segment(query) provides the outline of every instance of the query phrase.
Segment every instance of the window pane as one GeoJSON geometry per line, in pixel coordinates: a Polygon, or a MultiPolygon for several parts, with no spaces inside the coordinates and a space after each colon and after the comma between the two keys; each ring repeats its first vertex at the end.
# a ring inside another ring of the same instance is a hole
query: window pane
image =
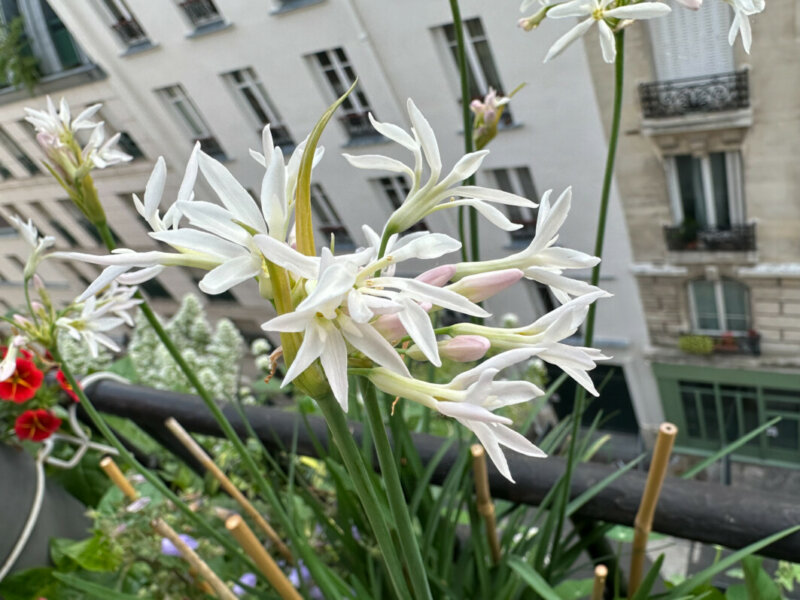
{"type": "Polygon", "coordinates": [[[690,284],[690,288],[693,296],[696,316],[696,325],[698,329],[715,331],[720,330],[720,326],[718,317],[714,286],[714,282],[708,281],[695,281],[690,284]]]}
{"type": "Polygon", "coordinates": [[[516,173],[522,189],[520,194],[524,197],[535,202],[538,202],[538,194],[535,187],[530,171],[527,167],[521,167],[516,169],[516,173]]]}
{"type": "Polygon", "coordinates": [[[721,440],[720,435],[717,409],[714,392],[704,392],[699,395],[701,405],[702,415],[706,430],[706,438],[712,440],[721,440]]]}
{"type": "Polygon", "coordinates": [[[784,418],[771,428],[774,433],[766,438],[769,447],[774,448],[790,450],[796,450],[800,449],[798,445],[799,440],[798,435],[798,420],[790,418],[784,418]]]}
{"type": "Polygon", "coordinates": [[[690,437],[699,438],[701,437],[701,431],[699,417],[695,399],[695,395],[693,391],[681,391],[681,400],[687,429],[687,433],[690,437]]]}
{"type": "Polygon", "coordinates": [[[701,227],[708,227],[708,219],[705,206],[705,198],[703,190],[701,162],[699,158],[688,155],[675,156],[675,161],[685,222],[696,222],[701,227]]]}
{"type": "Polygon", "coordinates": [[[730,331],[739,331],[741,332],[749,330],[749,315],[748,290],[744,285],[734,281],[721,281],[726,318],[726,329],[730,331]]]}
{"type": "Polygon", "coordinates": [[[716,217],[716,224],[719,229],[730,229],[730,217],[728,192],[725,153],[711,153],[709,157],[712,175],[712,185],[714,192],[714,201],[716,217]]]}

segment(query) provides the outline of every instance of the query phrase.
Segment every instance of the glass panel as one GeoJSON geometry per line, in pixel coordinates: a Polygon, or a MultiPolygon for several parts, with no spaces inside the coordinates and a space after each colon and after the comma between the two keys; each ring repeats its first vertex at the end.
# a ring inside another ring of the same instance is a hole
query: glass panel
{"type": "Polygon", "coordinates": [[[746,286],[734,281],[721,281],[725,314],[726,329],[730,331],[746,332],[749,328],[749,315],[748,290],[746,286]]]}
{"type": "MultiPolygon", "coordinates": [[[[761,423],[759,418],[757,400],[751,397],[742,397],[742,407],[744,423],[744,433],[747,433],[759,427],[761,423]]],[[[761,436],[759,436],[750,440],[746,445],[753,446],[758,446],[760,442],[759,441],[761,436]]]]}
{"type": "Polygon", "coordinates": [[[695,400],[695,395],[693,391],[681,391],[681,400],[688,437],[701,438],[701,432],[699,416],[695,400]]]}
{"type": "Polygon", "coordinates": [[[507,169],[496,169],[491,172],[495,178],[498,188],[505,192],[510,193],[516,193],[511,182],[509,174],[507,169]]]}
{"type": "Polygon", "coordinates": [[[678,175],[680,193],[685,221],[695,223],[702,228],[708,227],[708,217],[706,212],[702,178],[701,159],[688,155],[675,156],[675,163],[678,175]]]}
{"type": "Polygon", "coordinates": [[[698,329],[716,331],[720,329],[720,325],[718,320],[716,300],[714,286],[714,282],[708,281],[695,281],[690,284],[691,292],[693,296],[696,316],[696,324],[698,329]]]}
{"type": "Polygon", "coordinates": [[[522,189],[522,196],[527,198],[535,202],[538,202],[538,195],[530,171],[527,167],[520,167],[515,170],[522,189]]]}
{"type": "Polygon", "coordinates": [[[711,166],[712,180],[712,185],[714,192],[714,202],[717,228],[725,230],[730,229],[730,216],[725,153],[711,153],[709,156],[711,166]]]}
{"type": "Polygon", "coordinates": [[[738,439],[741,435],[737,404],[737,394],[726,394],[722,393],[720,397],[722,412],[725,440],[728,443],[738,439]]]}
{"type": "Polygon", "coordinates": [[[795,450],[799,450],[798,442],[800,441],[798,437],[798,420],[790,418],[784,418],[771,428],[771,431],[767,438],[768,447],[778,449],[795,450]]]}
{"type": "Polygon", "coordinates": [[[717,441],[721,439],[720,434],[717,409],[714,392],[703,392],[698,395],[701,405],[702,416],[706,432],[706,438],[712,440],[717,441]]]}

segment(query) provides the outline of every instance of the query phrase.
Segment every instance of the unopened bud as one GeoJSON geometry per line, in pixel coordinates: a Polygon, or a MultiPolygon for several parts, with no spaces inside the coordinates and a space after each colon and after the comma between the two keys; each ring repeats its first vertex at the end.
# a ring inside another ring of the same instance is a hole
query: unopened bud
{"type": "Polygon", "coordinates": [[[492,296],[509,287],[521,279],[525,274],[519,269],[503,269],[505,270],[495,271],[470,275],[447,287],[448,290],[458,293],[473,302],[480,302],[492,296]]]}
{"type": "Polygon", "coordinates": [[[454,275],[456,271],[456,267],[453,263],[436,267],[422,273],[415,278],[417,280],[437,287],[441,287],[449,281],[454,275]]]}
{"type": "MultiPolygon", "coordinates": [[[[473,335],[460,335],[449,339],[440,341],[437,344],[440,356],[455,362],[472,362],[481,359],[491,347],[491,341],[483,336],[473,335]]],[[[424,361],[426,357],[418,347],[415,345],[408,350],[407,355],[414,360],[424,361]]]]}
{"type": "Polygon", "coordinates": [[[545,18],[550,6],[546,6],[530,17],[521,19],[518,22],[518,26],[526,31],[530,31],[538,27],[545,18]]]}

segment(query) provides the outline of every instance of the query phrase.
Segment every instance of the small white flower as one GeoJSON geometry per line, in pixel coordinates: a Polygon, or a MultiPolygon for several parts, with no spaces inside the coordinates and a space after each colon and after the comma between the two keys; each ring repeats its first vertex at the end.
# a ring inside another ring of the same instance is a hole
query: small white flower
{"type": "Polygon", "coordinates": [[[562,52],[573,42],[585,34],[596,21],[598,25],[600,41],[603,58],[608,63],[613,63],[616,57],[614,34],[606,19],[610,18],[627,20],[648,19],[663,16],[671,12],[671,8],[662,2],[641,2],[614,8],[607,8],[615,0],[573,0],[553,6],[547,13],[548,18],[589,17],[572,28],[555,42],[549,50],[544,60],[545,63],[556,57],[562,52]]]}
{"type": "Polygon", "coordinates": [[[368,377],[379,389],[388,394],[403,397],[454,418],[460,423],[474,432],[501,474],[513,482],[501,445],[528,456],[543,457],[547,455],[523,436],[508,427],[513,421],[492,413],[498,408],[524,402],[543,394],[542,390],[530,382],[518,381],[495,381],[495,377],[503,369],[528,359],[540,350],[536,348],[522,348],[502,353],[457,376],[447,384],[438,384],[421,381],[380,368],[372,369],[368,377]]]}
{"type": "Polygon", "coordinates": [[[443,179],[439,179],[442,172],[442,163],[437,141],[431,126],[410,98],[406,104],[412,125],[411,135],[397,125],[378,122],[369,114],[373,127],[381,134],[412,152],[414,156],[414,169],[395,159],[379,155],[344,156],[354,167],[387,171],[408,175],[412,183],[409,193],[401,205],[389,218],[384,230],[394,233],[404,232],[433,212],[446,208],[460,206],[470,206],[474,208],[495,225],[507,231],[518,229],[521,225],[512,223],[493,203],[535,208],[535,204],[529,200],[509,193],[475,186],[457,186],[477,171],[488,152],[483,150],[464,155],[443,179]],[[423,155],[429,169],[429,179],[423,185],[423,155]]]}
{"type": "Polygon", "coordinates": [[[25,242],[32,248],[32,252],[27,261],[24,270],[23,277],[26,279],[33,277],[38,265],[44,257],[44,252],[55,244],[55,238],[51,236],[46,236],[40,237],[37,229],[30,218],[26,223],[17,215],[12,215],[9,220],[12,226],[18,231],[25,242]]]}
{"type": "Polygon", "coordinates": [[[723,0],[731,6],[734,12],[734,18],[729,33],[728,41],[731,46],[735,43],[736,38],[740,31],[744,49],[749,54],[752,41],[752,35],[751,28],[748,17],[763,11],[765,7],[765,0],[723,0]]]}
{"type": "Polygon", "coordinates": [[[98,345],[102,345],[114,351],[119,351],[119,346],[105,333],[125,323],[132,324],[130,316],[122,313],[141,301],[130,298],[136,290],[118,287],[114,287],[101,297],[90,296],[82,302],[77,302],[71,307],[74,311],[80,309],[80,314],[74,317],[67,314],[58,318],[55,323],[56,327],[62,329],[75,339],[83,341],[88,347],[93,358],[98,356],[98,345]],[[112,317],[108,314],[117,315],[112,317]]]}

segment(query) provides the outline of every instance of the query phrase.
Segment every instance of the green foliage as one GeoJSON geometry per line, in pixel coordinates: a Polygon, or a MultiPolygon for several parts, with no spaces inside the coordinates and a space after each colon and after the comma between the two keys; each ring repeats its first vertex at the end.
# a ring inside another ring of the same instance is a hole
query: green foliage
{"type": "Polygon", "coordinates": [[[683,335],[679,337],[678,346],[681,351],[691,354],[702,355],[707,355],[712,353],[714,349],[714,341],[711,337],[702,335],[683,335]]]}
{"type": "Polygon", "coordinates": [[[32,95],[34,88],[40,77],[38,66],[38,60],[33,56],[26,36],[22,17],[17,17],[5,25],[0,21],[0,87],[3,83],[15,87],[25,87],[32,95]]]}

